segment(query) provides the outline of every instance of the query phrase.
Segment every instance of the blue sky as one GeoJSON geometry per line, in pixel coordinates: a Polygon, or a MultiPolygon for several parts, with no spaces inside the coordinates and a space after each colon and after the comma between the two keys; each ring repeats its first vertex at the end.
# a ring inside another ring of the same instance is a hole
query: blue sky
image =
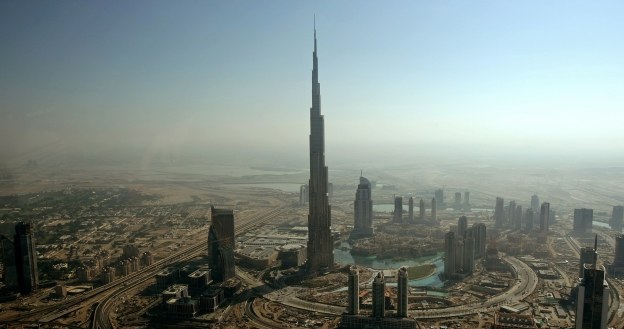
{"type": "Polygon", "coordinates": [[[390,2],[330,1],[308,2],[286,1],[142,1],[120,2],[90,1],[3,1],[0,5],[0,114],[0,149],[9,155],[58,141],[69,149],[98,149],[106,147],[136,146],[165,154],[188,148],[210,151],[226,149],[279,152],[306,159],[309,124],[312,35],[312,17],[316,13],[323,112],[326,116],[328,158],[361,154],[371,150],[389,154],[397,150],[443,150],[505,156],[511,153],[531,156],[580,154],[622,155],[624,139],[624,38],[623,1],[396,1],[390,2]]]}

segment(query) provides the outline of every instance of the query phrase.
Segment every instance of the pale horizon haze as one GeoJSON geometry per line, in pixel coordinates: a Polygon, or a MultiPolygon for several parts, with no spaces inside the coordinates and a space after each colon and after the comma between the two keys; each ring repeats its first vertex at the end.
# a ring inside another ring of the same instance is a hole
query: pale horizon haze
{"type": "Polygon", "coordinates": [[[325,116],[327,164],[417,162],[435,158],[462,161],[556,161],[619,166],[624,158],[624,44],[622,40],[624,3],[620,1],[362,1],[221,1],[141,1],[119,2],[97,1],[4,1],[0,3],[0,150],[4,164],[34,158],[41,152],[106,157],[116,153],[140,156],[175,157],[192,154],[276,165],[307,164],[314,18],[316,14],[322,112],[325,116]]]}

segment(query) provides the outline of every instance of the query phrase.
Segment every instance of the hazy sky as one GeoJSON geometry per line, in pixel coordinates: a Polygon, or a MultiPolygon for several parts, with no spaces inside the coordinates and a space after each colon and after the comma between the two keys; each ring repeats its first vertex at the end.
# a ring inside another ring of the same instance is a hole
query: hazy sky
{"type": "Polygon", "coordinates": [[[226,148],[258,154],[267,151],[267,162],[276,153],[307,161],[311,83],[313,16],[316,12],[322,105],[326,120],[327,163],[340,157],[361,157],[370,149],[386,157],[398,153],[424,157],[435,148],[448,155],[471,153],[486,156],[532,155],[550,152],[558,155],[588,153],[620,157],[624,150],[624,1],[306,1],[1,1],[0,10],[0,149],[8,157],[60,144],[64,150],[136,147],[156,154],[175,154],[187,149],[211,152],[226,148]]]}

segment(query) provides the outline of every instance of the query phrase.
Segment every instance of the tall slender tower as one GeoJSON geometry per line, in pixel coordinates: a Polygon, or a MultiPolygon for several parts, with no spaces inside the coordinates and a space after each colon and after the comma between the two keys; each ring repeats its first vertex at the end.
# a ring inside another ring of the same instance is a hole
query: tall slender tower
{"type": "Polygon", "coordinates": [[[397,273],[397,317],[408,317],[408,273],[406,267],[401,267],[397,273]]]}
{"type": "Polygon", "coordinates": [[[310,116],[311,132],[309,137],[310,149],[310,165],[309,196],[308,235],[308,244],[307,248],[308,258],[307,265],[308,273],[313,274],[318,272],[322,268],[332,267],[334,262],[333,246],[330,228],[331,224],[331,209],[328,199],[328,169],[325,165],[324,144],[324,118],[321,114],[320,93],[320,84],[318,80],[318,65],[316,31],[314,26],[314,42],[312,84],[312,106],[310,110],[310,116]]]}
{"type": "Polygon", "coordinates": [[[20,292],[26,294],[36,291],[38,288],[39,283],[36,253],[34,237],[34,233],[31,229],[32,227],[30,223],[26,223],[20,222],[15,227],[14,248],[16,269],[17,273],[17,281],[20,292]]]}
{"type": "Polygon", "coordinates": [[[353,315],[359,314],[359,272],[356,267],[352,266],[349,270],[348,279],[348,304],[347,313],[353,315]]]}

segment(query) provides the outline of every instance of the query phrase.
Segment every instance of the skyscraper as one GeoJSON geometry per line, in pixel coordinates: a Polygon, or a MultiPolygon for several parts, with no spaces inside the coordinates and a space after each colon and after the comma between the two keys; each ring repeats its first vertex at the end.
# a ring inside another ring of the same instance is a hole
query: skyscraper
{"type": "Polygon", "coordinates": [[[435,191],[434,196],[436,200],[438,206],[443,207],[444,207],[444,193],[442,189],[438,189],[436,190],[435,191]]]}
{"type": "Polygon", "coordinates": [[[371,184],[369,180],[361,176],[356,195],[354,203],[354,229],[351,235],[352,237],[373,236],[373,227],[372,223],[373,211],[372,193],[371,184]]]}
{"type": "Polygon", "coordinates": [[[540,209],[540,202],[539,198],[535,193],[531,198],[531,209],[532,209],[534,213],[539,213],[540,209]]]}
{"type": "Polygon", "coordinates": [[[612,212],[612,216],[610,224],[611,228],[619,233],[621,233],[624,223],[624,207],[622,206],[614,206],[612,212]]]}
{"type": "Polygon", "coordinates": [[[503,227],[504,223],[504,199],[497,196],[494,214],[495,225],[498,229],[499,228],[503,227]]]}
{"type": "Polygon", "coordinates": [[[593,209],[581,208],[583,209],[574,209],[574,213],[573,230],[576,233],[586,233],[592,231],[593,219],[593,209]]]}
{"type": "Polygon", "coordinates": [[[447,232],[445,235],[445,250],[444,269],[445,279],[448,280],[452,278],[456,272],[456,267],[457,241],[454,232],[447,232]]]}
{"type": "Polygon", "coordinates": [[[526,216],[525,223],[525,232],[527,232],[528,233],[533,231],[534,221],[534,214],[535,214],[532,208],[530,208],[526,210],[525,218],[526,216]]]}
{"type": "Polygon", "coordinates": [[[308,245],[307,250],[308,256],[307,267],[310,274],[318,273],[320,269],[332,267],[334,263],[333,244],[331,233],[331,209],[328,198],[328,169],[325,165],[325,157],[324,118],[321,112],[321,105],[320,84],[318,78],[318,63],[317,50],[316,29],[314,29],[314,41],[312,83],[312,106],[310,110],[310,116],[311,132],[309,137],[310,149],[310,174],[309,185],[308,245]]]}
{"type": "Polygon", "coordinates": [[[507,209],[507,224],[512,225],[512,227],[513,227],[515,216],[516,212],[515,214],[516,205],[515,200],[511,200],[513,201],[510,201],[507,209]]]}
{"type": "Polygon", "coordinates": [[[402,202],[403,198],[399,196],[395,196],[394,201],[394,215],[393,220],[398,223],[401,223],[403,220],[403,213],[402,202]]]}
{"type": "Polygon", "coordinates": [[[461,216],[458,220],[458,238],[462,239],[463,238],[464,238],[466,230],[468,229],[468,225],[467,218],[466,216],[461,216]]]}
{"type": "Polygon", "coordinates": [[[618,267],[624,267],[624,235],[620,234],[617,234],[615,238],[615,246],[614,257],[613,266],[618,267]]]}
{"type": "Polygon", "coordinates": [[[454,196],[454,209],[458,210],[461,209],[461,192],[456,192],[454,196]]]}
{"type": "Polygon", "coordinates": [[[15,227],[14,245],[15,261],[15,265],[17,276],[17,281],[20,292],[26,294],[36,291],[39,283],[34,235],[31,229],[31,223],[17,223],[15,227]]]}
{"type": "Polygon", "coordinates": [[[471,207],[470,202],[470,193],[471,192],[467,191],[465,192],[464,193],[464,208],[466,211],[470,211],[471,207]]]}
{"type": "Polygon", "coordinates": [[[410,222],[414,222],[414,202],[413,197],[410,196],[408,203],[408,221],[410,222]]]}
{"type": "Polygon", "coordinates": [[[300,186],[300,190],[299,203],[301,205],[305,205],[308,201],[308,185],[304,185],[306,184],[300,186]]]}
{"type": "Polygon", "coordinates": [[[211,207],[211,224],[208,235],[209,261],[212,272],[213,279],[217,282],[222,282],[234,277],[235,273],[234,246],[235,248],[234,239],[235,234],[234,227],[234,217],[233,210],[229,209],[218,209],[211,207]]]}
{"type": "Polygon", "coordinates": [[[432,199],[431,212],[431,217],[433,221],[436,221],[437,219],[437,209],[436,198],[434,198],[432,199]]]}
{"type": "Polygon", "coordinates": [[[592,264],[585,264],[583,270],[583,278],[579,280],[577,302],[577,307],[575,325],[575,329],[606,329],[608,323],[609,293],[609,287],[605,277],[606,272],[604,266],[595,266],[592,264]]]}
{"type": "Polygon", "coordinates": [[[580,251],[579,272],[579,278],[582,278],[584,274],[584,264],[590,264],[596,267],[598,255],[596,250],[597,248],[597,236],[596,234],[594,247],[582,247],[580,251]]]}
{"type": "Polygon", "coordinates": [[[348,306],[347,313],[353,315],[359,314],[359,272],[356,267],[352,266],[349,270],[348,279],[348,306]]]}
{"type": "Polygon", "coordinates": [[[3,274],[3,280],[6,287],[13,289],[18,286],[17,275],[16,263],[15,246],[13,242],[6,236],[2,235],[0,238],[0,248],[2,248],[2,252],[3,274]]]}
{"type": "Polygon", "coordinates": [[[408,275],[407,268],[401,267],[397,273],[397,317],[407,317],[408,313],[408,275]]]}
{"type": "Polygon", "coordinates": [[[547,233],[549,232],[549,225],[550,209],[550,205],[548,202],[544,202],[541,206],[540,211],[540,232],[547,233]]]}
{"type": "Polygon", "coordinates": [[[423,199],[420,199],[419,206],[419,217],[421,221],[424,221],[425,219],[425,203],[423,199]]]}
{"type": "Polygon", "coordinates": [[[514,218],[514,229],[519,231],[520,229],[521,231],[522,223],[522,219],[523,215],[522,210],[522,206],[518,205],[519,206],[516,206],[514,218]]]}
{"type": "Polygon", "coordinates": [[[469,228],[465,233],[464,243],[463,248],[463,273],[470,274],[474,271],[475,257],[475,234],[473,228],[469,228]]]}
{"type": "Polygon", "coordinates": [[[485,257],[486,247],[486,225],[483,223],[476,223],[472,226],[475,236],[475,258],[480,258],[485,257]]]}
{"type": "Polygon", "coordinates": [[[372,299],[373,297],[372,306],[372,316],[376,318],[381,318],[385,317],[385,280],[382,272],[380,271],[374,279],[372,286],[372,299]]]}

